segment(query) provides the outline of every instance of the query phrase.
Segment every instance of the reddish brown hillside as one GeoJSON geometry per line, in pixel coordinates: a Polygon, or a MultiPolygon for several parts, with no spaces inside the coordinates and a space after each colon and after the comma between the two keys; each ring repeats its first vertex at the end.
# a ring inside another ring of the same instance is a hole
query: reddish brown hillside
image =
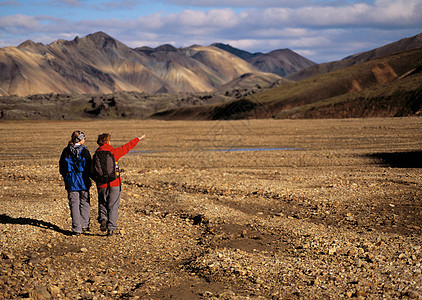
{"type": "Polygon", "coordinates": [[[178,109],[160,113],[157,117],[169,119],[187,118],[198,119],[221,119],[258,118],[327,118],[393,116],[402,116],[417,115],[421,113],[422,103],[422,48],[419,48],[388,56],[308,79],[278,87],[266,89],[259,93],[232,102],[219,105],[178,109]]]}
{"type": "Polygon", "coordinates": [[[360,63],[362,63],[374,59],[408,50],[417,48],[422,47],[422,33],[415,36],[409,38],[405,38],[398,41],[366,52],[355,54],[338,61],[331,62],[315,65],[310,67],[288,75],[286,78],[294,81],[298,81],[344,68],[360,63]]]}

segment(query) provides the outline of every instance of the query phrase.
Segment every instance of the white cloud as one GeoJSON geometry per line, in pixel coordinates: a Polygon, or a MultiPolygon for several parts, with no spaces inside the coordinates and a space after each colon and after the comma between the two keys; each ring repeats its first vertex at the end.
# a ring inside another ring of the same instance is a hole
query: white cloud
{"type": "Polygon", "coordinates": [[[282,27],[284,28],[272,28],[264,29],[266,28],[261,28],[254,30],[249,31],[249,36],[252,36],[257,38],[260,37],[261,39],[270,38],[284,39],[285,38],[295,38],[299,37],[308,36],[310,33],[307,29],[303,28],[288,28],[282,27]]]}
{"type": "Polygon", "coordinates": [[[290,21],[295,20],[303,26],[323,26],[328,27],[343,26],[366,27],[370,26],[375,27],[390,27],[392,23],[397,25],[414,23],[417,27],[422,25],[422,2],[418,0],[401,0],[397,1],[387,0],[378,0],[372,5],[364,3],[356,3],[339,7],[305,7],[292,11],[290,15],[290,21]]]}
{"type": "Polygon", "coordinates": [[[180,13],[171,14],[163,18],[163,24],[167,24],[172,26],[183,27],[212,27],[229,28],[237,25],[238,21],[238,16],[230,9],[213,9],[208,12],[189,10],[185,10],[180,13]]]}
{"type": "Polygon", "coordinates": [[[371,12],[370,16],[373,18],[374,22],[400,25],[403,26],[413,25],[417,26],[422,27],[422,1],[418,0],[377,0],[375,4],[376,11],[371,12]]]}
{"type": "Polygon", "coordinates": [[[27,32],[27,30],[33,30],[34,28],[39,26],[39,21],[36,17],[17,14],[19,15],[8,16],[4,16],[0,17],[0,31],[9,32],[11,31],[16,33],[21,32],[27,32]]]}

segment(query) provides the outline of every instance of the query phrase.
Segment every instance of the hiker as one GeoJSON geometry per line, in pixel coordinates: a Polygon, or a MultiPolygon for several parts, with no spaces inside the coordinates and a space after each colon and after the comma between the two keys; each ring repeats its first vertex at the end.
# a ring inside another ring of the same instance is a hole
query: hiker
{"type": "Polygon", "coordinates": [[[121,180],[117,163],[119,159],[125,155],[138,144],[138,142],[146,137],[145,135],[133,139],[129,142],[122,146],[114,149],[110,144],[111,135],[107,133],[103,133],[98,136],[97,143],[99,146],[94,155],[92,172],[97,185],[98,195],[98,221],[100,224],[100,231],[107,231],[107,235],[110,236],[116,234],[118,226],[117,227],[118,211],[120,201],[122,180],[121,180]],[[100,156],[102,151],[109,151],[114,157],[113,161],[115,168],[115,176],[97,173],[105,172],[107,168],[105,161],[98,161],[103,156],[100,156]],[[106,176],[111,177],[110,181],[100,176],[106,176]]]}
{"type": "Polygon", "coordinates": [[[68,193],[68,201],[70,209],[72,221],[72,231],[73,235],[79,236],[80,234],[89,230],[90,218],[90,195],[89,190],[91,186],[90,169],[92,159],[89,150],[84,145],[86,139],[85,135],[82,131],[76,130],[71,135],[71,139],[62,152],[59,163],[59,171],[64,180],[65,188],[68,193]]]}

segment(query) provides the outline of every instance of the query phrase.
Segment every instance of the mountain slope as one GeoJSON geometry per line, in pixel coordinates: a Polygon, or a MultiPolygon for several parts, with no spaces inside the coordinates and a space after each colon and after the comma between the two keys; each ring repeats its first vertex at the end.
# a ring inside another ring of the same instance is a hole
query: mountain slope
{"type": "Polygon", "coordinates": [[[318,75],[334,71],[360,63],[392,54],[411,49],[422,47],[422,33],[415,36],[409,38],[405,38],[393,43],[365,52],[352,55],[341,60],[332,62],[315,65],[288,75],[285,77],[290,80],[297,81],[309,78],[318,75]]]}
{"type": "Polygon", "coordinates": [[[273,73],[283,77],[289,74],[294,73],[312,66],[316,64],[315,63],[296,53],[289,49],[283,49],[277,50],[267,53],[252,53],[238,49],[226,44],[216,43],[211,45],[224,50],[243,59],[251,64],[259,70],[265,72],[273,73]]]}
{"type": "Polygon", "coordinates": [[[383,57],[297,82],[290,83],[279,87],[265,89],[261,92],[232,102],[202,107],[187,107],[159,113],[157,117],[169,119],[187,118],[198,119],[232,119],[255,118],[343,118],[347,117],[400,116],[418,115],[422,114],[422,55],[422,48],[418,48],[383,57]]]}
{"type": "Polygon", "coordinates": [[[38,44],[28,41],[15,48],[6,48],[0,49],[0,61],[4,64],[5,56],[9,58],[8,66],[12,66],[13,72],[21,76],[11,76],[5,80],[5,78],[0,78],[0,91],[3,96],[12,94],[25,95],[39,93],[108,93],[117,90],[125,90],[142,89],[147,87],[151,89],[158,88],[163,84],[161,79],[143,66],[140,62],[145,61],[144,57],[134,54],[131,49],[102,32],[90,35],[81,39],[76,38],[72,41],[59,40],[48,45],[38,44]],[[132,75],[131,80],[127,80],[128,74],[132,75]]]}
{"type": "Polygon", "coordinates": [[[219,48],[228,52],[235,55],[244,60],[247,60],[259,54],[263,54],[261,53],[250,53],[250,52],[235,48],[227,44],[219,43],[215,43],[210,46],[213,46],[219,48]]]}
{"type": "MultiPolygon", "coordinates": [[[[224,83],[242,75],[246,73],[255,72],[259,71],[253,67],[245,61],[235,56],[228,52],[212,46],[208,47],[200,46],[193,46],[185,49],[185,54],[190,57],[198,61],[207,66],[212,70],[213,74],[217,75],[220,80],[223,79],[224,83]]],[[[222,83],[218,82],[216,83],[219,85],[222,83]]]]}
{"type": "Polygon", "coordinates": [[[163,45],[154,49],[144,47],[134,49],[139,53],[146,56],[148,59],[147,67],[151,70],[158,76],[163,79],[166,84],[162,88],[159,92],[165,92],[169,93],[182,91],[187,92],[199,92],[212,90],[215,86],[211,80],[210,81],[207,74],[212,73],[209,67],[185,55],[183,51],[170,45],[163,45]]]}
{"type": "Polygon", "coordinates": [[[14,94],[22,96],[33,94],[48,93],[66,93],[70,94],[99,93],[110,93],[118,91],[132,91],[152,93],[163,92],[167,93],[188,92],[209,92],[218,87],[229,82],[245,73],[259,72],[256,68],[234,55],[215,47],[194,46],[183,49],[177,49],[169,45],[164,45],[154,49],[145,47],[134,49],[130,48],[102,32],[98,32],[81,38],[76,37],[73,41],[58,40],[48,45],[27,41],[16,47],[0,48],[0,94],[5,96],[14,94]]]}
{"type": "Polygon", "coordinates": [[[315,63],[301,56],[294,52],[289,49],[279,49],[266,54],[258,54],[246,60],[258,69],[263,72],[270,72],[278,75],[283,77],[287,75],[312,66],[316,64],[315,63]]]}
{"type": "Polygon", "coordinates": [[[246,73],[238,77],[231,81],[219,87],[217,91],[226,91],[244,90],[255,87],[268,87],[274,84],[280,85],[289,83],[289,81],[271,73],[246,73]]]}
{"type": "Polygon", "coordinates": [[[322,111],[328,107],[335,107],[330,114],[322,112],[319,117],[357,117],[381,115],[386,116],[403,116],[417,113],[422,107],[422,88],[420,84],[422,60],[422,48],[417,48],[354,65],[350,67],[300,81],[281,88],[270,89],[254,96],[254,102],[265,107],[265,115],[277,118],[293,118],[311,117],[308,111],[313,111],[315,117],[318,117],[317,111],[322,111]],[[341,109],[340,103],[350,103],[341,109]],[[387,106],[384,101],[391,101],[387,106]],[[407,111],[401,115],[399,111],[407,111]]]}

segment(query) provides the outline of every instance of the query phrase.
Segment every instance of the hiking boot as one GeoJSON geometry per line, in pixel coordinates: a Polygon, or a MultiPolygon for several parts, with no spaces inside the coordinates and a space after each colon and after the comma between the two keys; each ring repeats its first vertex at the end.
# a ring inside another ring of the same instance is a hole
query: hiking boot
{"type": "Polygon", "coordinates": [[[113,230],[108,230],[107,235],[107,236],[111,236],[116,235],[116,232],[113,230]]]}
{"type": "Polygon", "coordinates": [[[106,224],[107,226],[107,220],[101,220],[100,225],[100,230],[102,231],[106,231],[107,229],[106,224]]]}

